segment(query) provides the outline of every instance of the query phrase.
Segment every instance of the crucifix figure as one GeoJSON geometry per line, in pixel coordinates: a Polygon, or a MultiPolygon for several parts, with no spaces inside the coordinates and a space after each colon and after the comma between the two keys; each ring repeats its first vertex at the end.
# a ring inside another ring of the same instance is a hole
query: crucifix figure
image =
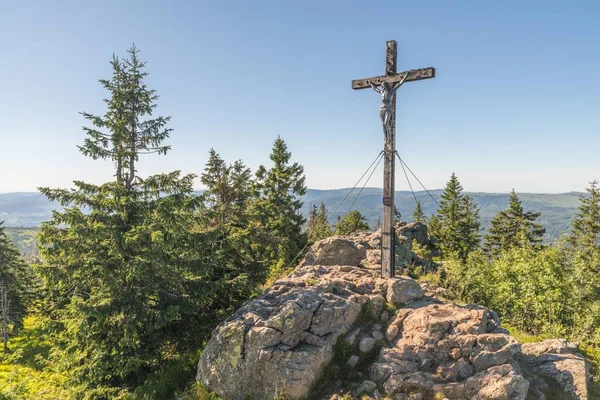
{"type": "Polygon", "coordinates": [[[369,83],[374,90],[382,95],[382,102],[380,110],[380,116],[384,132],[384,139],[386,143],[391,139],[391,124],[393,115],[395,110],[392,104],[394,99],[396,90],[403,84],[408,75],[407,72],[400,81],[393,85],[385,81],[379,86],[369,81],[369,83]]]}
{"type": "Polygon", "coordinates": [[[385,75],[352,81],[352,89],[359,89],[372,88],[382,95],[380,115],[384,133],[384,175],[382,237],[381,244],[382,249],[381,264],[381,273],[383,278],[391,278],[395,276],[395,249],[394,206],[395,168],[395,155],[396,151],[395,138],[396,91],[403,83],[431,78],[435,78],[435,69],[431,67],[406,71],[401,73],[397,73],[397,43],[389,40],[386,44],[386,66],[385,75]]]}

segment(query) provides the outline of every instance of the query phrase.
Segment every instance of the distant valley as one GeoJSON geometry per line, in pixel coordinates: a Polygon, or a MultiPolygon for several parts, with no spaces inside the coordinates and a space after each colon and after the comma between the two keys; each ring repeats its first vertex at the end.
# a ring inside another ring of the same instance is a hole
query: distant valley
{"type": "MultiPolygon", "coordinates": [[[[525,209],[542,213],[540,220],[547,230],[546,241],[550,242],[559,238],[561,234],[569,229],[571,219],[577,209],[580,197],[585,194],[576,192],[560,194],[541,194],[519,193],[525,209]]],[[[354,191],[337,211],[333,213],[343,199],[347,196],[350,189],[323,190],[309,189],[304,197],[303,214],[307,214],[312,203],[318,205],[323,202],[331,214],[330,221],[334,223],[338,215],[344,215],[352,204],[364,215],[371,226],[375,224],[381,212],[381,202],[382,190],[378,188],[365,188],[357,199],[358,190],[354,191]]],[[[39,227],[41,222],[50,219],[52,210],[61,207],[56,203],[49,202],[42,194],[34,192],[16,192],[0,194],[0,220],[4,220],[7,227],[39,227]]],[[[490,221],[497,212],[506,208],[508,201],[508,193],[469,193],[480,207],[480,213],[483,229],[487,227],[490,221]]],[[[410,220],[415,203],[412,193],[407,191],[398,191],[396,195],[396,204],[404,219],[410,220]]],[[[429,215],[434,213],[437,207],[432,198],[425,192],[415,192],[415,196],[421,203],[425,211],[429,215]]],[[[443,190],[436,190],[429,192],[437,201],[443,190]]]]}

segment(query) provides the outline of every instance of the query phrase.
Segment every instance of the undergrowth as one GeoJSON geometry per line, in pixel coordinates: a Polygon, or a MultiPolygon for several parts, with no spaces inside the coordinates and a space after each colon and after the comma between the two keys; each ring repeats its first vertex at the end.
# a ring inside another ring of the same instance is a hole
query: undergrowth
{"type": "Polygon", "coordinates": [[[2,353],[0,357],[0,400],[44,400],[67,399],[72,398],[71,393],[64,387],[65,376],[56,371],[49,361],[49,353],[51,348],[44,319],[31,315],[25,318],[23,329],[14,337],[10,339],[8,345],[10,352],[6,354],[2,353]]]}
{"type": "MultiPolygon", "coordinates": [[[[48,323],[42,316],[30,315],[24,319],[24,327],[17,335],[10,339],[8,345],[10,351],[6,354],[0,352],[0,400],[68,400],[79,396],[69,389],[66,384],[68,377],[54,368],[51,359],[51,344],[47,327],[48,323]]],[[[195,351],[191,350],[183,355],[174,357],[166,363],[154,374],[132,393],[124,395],[124,399],[159,399],[180,398],[186,400],[216,400],[220,398],[204,393],[194,385],[189,385],[186,389],[186,384],[194,379],[198,360],[201,352],[199,348],[195,351]]]]}

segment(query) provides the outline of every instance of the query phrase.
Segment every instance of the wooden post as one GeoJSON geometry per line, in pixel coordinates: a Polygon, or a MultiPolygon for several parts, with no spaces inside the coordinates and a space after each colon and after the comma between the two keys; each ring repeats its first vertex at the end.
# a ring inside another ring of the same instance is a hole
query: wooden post
{"type": "MultiPolygon", "coordinates": [[[[383,194],[383,212],[381,250],[381,275],[385,278],[391,278],[395,276],[395,242],[396,238],[394,226],[394,202],[395,180],[395,162],[396,140],[395,133],[396,111],[396,95],[394,91],[391,103],[391,115],[389,127],[389,140],[385,141],[384,148],[384,171],[383,194]]],[[[352,81],[352,89],[365,89],[385,83],[392,84],[435,78],[435,69],[431,67],[397,73],[397,41],[387,41],[386,46],[386,64],[385,75],[352,81]]],[[[376,90],[381,93],[381,89],[376,90]]]]}
{"type": "MultiPolygon", "coordinates": [[[[395,131],[396,95],[394,92],[392,103],[392,109],[393,111],[390,126],[390,137],[384,146],[384,171],[383,194],[383,212],[381,248],[381,275],[385,278],[391,278],[395,276],[395,241],[394,218],[395,165],[395,131]]],[[[396,41],[388,41],[386,44],[386,75],[393,76],[397,71],[397,45],[396,41]]]]}

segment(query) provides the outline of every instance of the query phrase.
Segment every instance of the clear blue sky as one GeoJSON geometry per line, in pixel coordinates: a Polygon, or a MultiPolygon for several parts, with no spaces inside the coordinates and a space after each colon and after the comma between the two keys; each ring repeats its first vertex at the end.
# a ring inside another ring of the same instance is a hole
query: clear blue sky
{"type": "MultiPolygon", "coordinates": [[[[110,179],[112,165],[84,158],[75,147],[83,141],[81,110],[102,115],[105,93],[96,80],[109,77],[111,54],[124,55],[134,41],[148,65],[148,84],[160,94],[157,115],[172,115],[172,152],[165,157],[148,156],[139,167],[142,175],[175,169],[200,173],[212,146],[227,160],[243,159],[252,169],[267,161],[273,139],[279,134],[287,141],[294,158],[305,166],[309,188],[351,187],[383,146],[378,114],[379,98],[372,90],[351,91],[350,80],[383,74],[385,40],[398,40],[400,69],[435,66],[438,74],[434,80],[409,83],[400,89],[398,101],[398,150],[428,188],[441,188],[454,170],[468,191],[560,192],[584,189],[588,182],[600,176],[600,1],[376,1],[36,1],[0,2],[1,85],[0,90],[0,192],[35,190],[37,186],[71,187],[71,180],[80,179],[98,183],[110,179]]],[[[399,169],[397,189],[408,188],[399,169]]],[[[382,186],[378,172],[368,186],[382,186]]]]}

